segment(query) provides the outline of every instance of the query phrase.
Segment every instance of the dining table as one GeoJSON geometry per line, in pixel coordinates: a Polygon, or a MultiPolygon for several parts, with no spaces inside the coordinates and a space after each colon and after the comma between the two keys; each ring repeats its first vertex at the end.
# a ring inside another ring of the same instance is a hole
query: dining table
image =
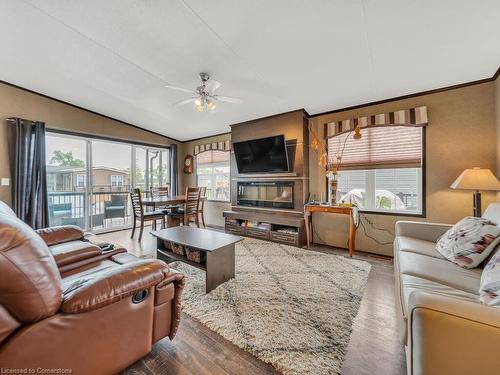
{"type": "MultiPolygon", "coordinates": [[[[175,211],[179,208],[185,203],[186,199],[186,195],[160,195],[158,196],[148,197],[144,197],[141,199],[143,207],[151,207],[152,211],[156,211],[158,209],[167,209],[167,208],[171,211],[175,211]]],[[[174,226],[175,222],[171,217],[167,215],[166,227],[174,226]]]]}
{"type": "Polygon", "coordinates": [[[163,195],[155,197],[145,197],[141,199],[143,206],[152,207],[154,211],[158,208],[164,208],[172,206],[184,204],[186,199],[186,195],[174,195],[170,196],[163,195]]]}
{"type": "MultiPolygon", "coordinates": [[[[151,207],[153,211],[160,209],[170,209],[171,211],[175,211],[183,205],[186,201],[186,195],[173,195],[171,196],[161,195],[154,197],[145,197],[141,199],[143,206],[147,207],[151,207]]],[[[171,216],[167,216],[167,227],[171,227],[179,224],[171,216]]],[[[206,197],[202,197],[201,200],[206,200],[206,197]]]]}

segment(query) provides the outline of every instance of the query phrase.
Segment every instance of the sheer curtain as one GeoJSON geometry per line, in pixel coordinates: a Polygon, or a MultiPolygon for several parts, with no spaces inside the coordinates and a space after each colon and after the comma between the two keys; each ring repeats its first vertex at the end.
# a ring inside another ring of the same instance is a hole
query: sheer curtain
{"type": "Polygon", "coordinates": [[[19,218],[35,229],[48,227],[48,209],[46,175],[45,146],[45,123],[17,118],[11,119],[12,124],[11,129],[11,164],[13,187],[13,209],[19,218]]]}

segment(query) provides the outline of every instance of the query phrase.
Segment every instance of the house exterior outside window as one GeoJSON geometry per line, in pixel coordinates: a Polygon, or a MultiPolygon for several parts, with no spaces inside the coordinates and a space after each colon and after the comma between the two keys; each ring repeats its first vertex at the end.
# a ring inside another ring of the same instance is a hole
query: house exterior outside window
{"type": "Polygon", "coordinates": [[[208,200],[229,202],[230,198],[230,151],[209,150],[198,154],[196,157],[196,165],[197,187],[207,187],[207,193],[206,193],[208,200]]]}

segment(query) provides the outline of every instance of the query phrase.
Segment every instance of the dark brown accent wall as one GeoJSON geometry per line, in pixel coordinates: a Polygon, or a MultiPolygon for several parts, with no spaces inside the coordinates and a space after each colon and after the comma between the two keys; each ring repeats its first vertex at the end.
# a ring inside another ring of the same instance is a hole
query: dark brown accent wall
{"type": "MultiPolygon", "coordinates": [[[[233,150],[231,153],[231,200],[233,209],[246,210],[253,210],[251,209],[237,206],[236,197],[237,180],[253,181],[279,179],[286,179],[294,182],[294,211],[299,212],[303,212],[303,206],[309,195],[309,139],[307,114],[302,109],[298,110],[242,123],[231,125],[231,142],[238,142],[280,135],[284,135],[287,146],[288,156],[289,154],[290,173],[262,174],[238,174],[236,163],[233,150]]],[[[265,211],[265,209],[258,209],[265,211]]]]}

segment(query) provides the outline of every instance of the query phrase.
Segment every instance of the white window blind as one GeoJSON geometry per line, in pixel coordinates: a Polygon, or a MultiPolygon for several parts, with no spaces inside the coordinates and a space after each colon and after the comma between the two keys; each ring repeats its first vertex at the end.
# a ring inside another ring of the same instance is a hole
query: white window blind
{"type": "Polygon", "coordinates": [[[201,153],[196,156],[196,160],[198,165],[229,162],[229,158],[230,154],[228,151],[218,151],[212,150],[210,151],[206,151],[201,153]]]}
{"type": "Polygon", "coordinates": [[[366,128],[362,129],[362,138],[358,140],[353,139],[352,133],[342,134],[328,139],[328,156],[331,163],[335,161],[336,156],[343,147],[345,140],[345,145],[340,170],[357,169],[409,168],[417,168],[422,166],[422,155],[423,151],[422,142],[422,127],[400,126],[385,126],[377,128],[366,128]]]}

